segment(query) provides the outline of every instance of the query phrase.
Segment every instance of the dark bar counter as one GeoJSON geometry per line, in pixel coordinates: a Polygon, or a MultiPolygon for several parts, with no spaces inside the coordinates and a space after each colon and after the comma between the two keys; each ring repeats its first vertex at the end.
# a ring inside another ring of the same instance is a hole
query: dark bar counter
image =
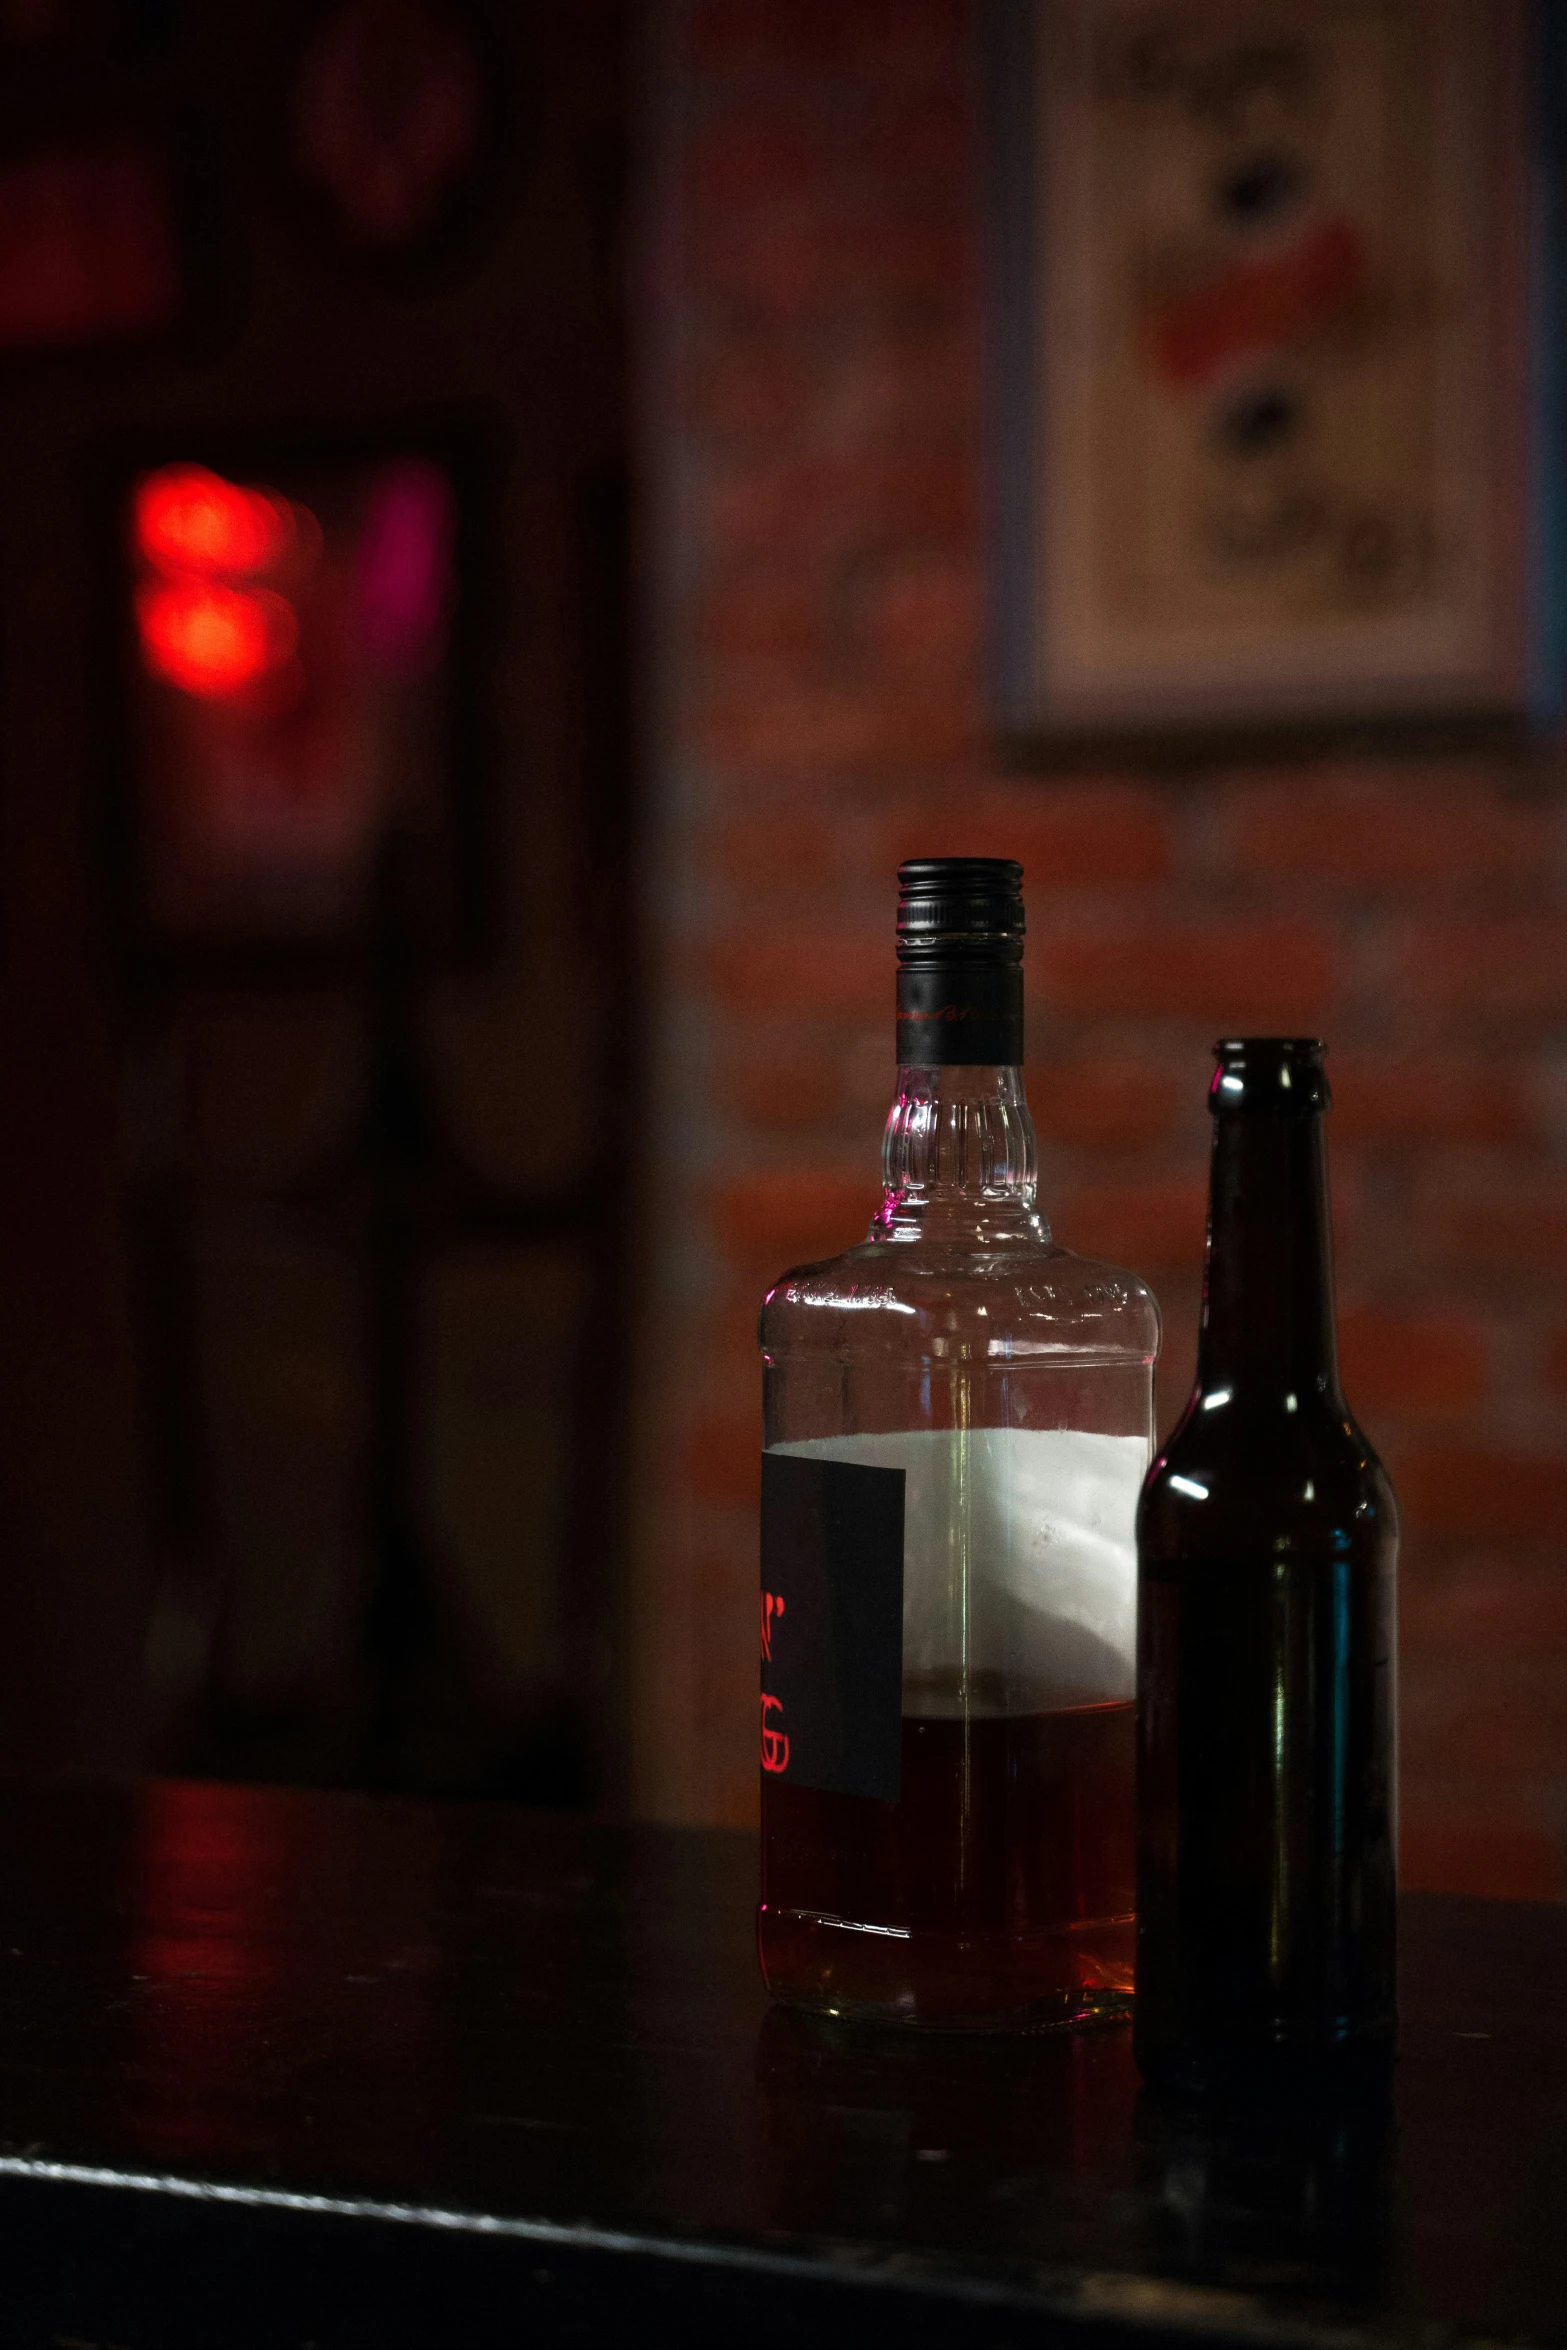
{"type": "Polygon", "coordinates": [[[1019,2344],[1051,2335],[1120,2344],[1182,2338],[1299,2345],[1567,2339],[1567,1910],[1410,1897],[1403,1911],[1404,2047],[1392,2115],[1334,2110],[1203,2122],[1140,2094],[1124,2026],[1077,2038],[982,2040],[844,2031],[768,2010],[752,1958],[753,1841],[742,1835],[602,1827],[495,1806],[448,1807],[181,1783],[0,1794],[0,2340],[61,2350],[158,2345],[692,2341],[1019,2344]]]}

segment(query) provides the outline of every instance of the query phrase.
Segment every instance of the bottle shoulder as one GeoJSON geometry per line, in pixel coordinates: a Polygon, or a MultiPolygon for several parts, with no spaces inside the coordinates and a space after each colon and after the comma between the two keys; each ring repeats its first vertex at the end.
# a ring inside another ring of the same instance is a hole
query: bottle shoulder
{"type": "Polygon", "coordinates": [[[920,1351],[927,1341],[965,1339],[990,1354],[1089,1355],[1151,1363],[1157,1354],[1160,1330],[1158,1306],[1146,1284],[1133,1273],[1046,1242],[1011,1241],[963,1246],[877,1239],[868,1240],[831,1259],[790,1269],[769,1289],[761,1310],[760,1341],[768,1359],[795,1353],[861,1354],[920,1351]]]}
{"type": "Polygon", "coordinates": [[[1236,1410],[1198,1392],[1157,1454],[1148,1475],[1138,1517],[1143,1550],[1195,1556],[1254,1553],[1259,1542],[1270,1548],[1372,1546],[1397,1538],[1397,1505],[1390,1480],[1377,1454],[1340,1399],[1326,1396],[1236,1410]]]}

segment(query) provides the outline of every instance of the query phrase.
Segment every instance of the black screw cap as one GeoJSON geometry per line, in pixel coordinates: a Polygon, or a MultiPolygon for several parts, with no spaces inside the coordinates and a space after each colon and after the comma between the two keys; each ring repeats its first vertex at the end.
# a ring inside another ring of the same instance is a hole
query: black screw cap
{"type": "Polygon", "coordinates": [[[1003,964],[1021,964],[1025,929],[1022,864],[1012,859],[953,858],[912,859],[900,865],[897,923],[897,958],[902,965],[975,960],[1003,964]]]}

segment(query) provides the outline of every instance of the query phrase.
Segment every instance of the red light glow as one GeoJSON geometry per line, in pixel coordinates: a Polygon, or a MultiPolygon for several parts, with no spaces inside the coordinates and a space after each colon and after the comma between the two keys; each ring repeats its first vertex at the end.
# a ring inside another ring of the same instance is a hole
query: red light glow
{"type": "Polygon", "coordinates": [[[292,607],[284,598],[264,591],[235,590],[208,580],[187,579],[144,587],[137,596],[137,616],[145,662],[154,675],[188,693],[205,698],[219,698],[241,690],[290,658],[297,640],[297,623],[292,607]]]}
{"type": "Polygon", "coordinates": [[[207,577],[253,575],[274,565],[286,549],[293,532],[287,503],[261,489],[240,487],[199,466],[176,464],[144,478],[135,492],[135,541],[144,560],[166,572],[197,573],[207,577]]]}

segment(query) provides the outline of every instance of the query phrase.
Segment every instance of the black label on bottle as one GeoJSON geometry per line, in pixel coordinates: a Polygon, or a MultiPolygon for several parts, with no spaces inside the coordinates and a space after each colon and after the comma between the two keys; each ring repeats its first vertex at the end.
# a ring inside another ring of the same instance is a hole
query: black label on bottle
{"type": "Polygon", "coordinates": [[[766,1452],[762,1464],[761,1551],[761,1765],[763,1772],[809,1788],[896,1802],[901,1783],[904,1471],[766,1452]]]}
{"type": "Polygon", "coordinates": [[[973,961],[899,967],[897,975],[897,1059],[900,1064],[939,1065],[1017,1065],[1024,1059],[1023,977],[1020,965],[973,961]]]}

